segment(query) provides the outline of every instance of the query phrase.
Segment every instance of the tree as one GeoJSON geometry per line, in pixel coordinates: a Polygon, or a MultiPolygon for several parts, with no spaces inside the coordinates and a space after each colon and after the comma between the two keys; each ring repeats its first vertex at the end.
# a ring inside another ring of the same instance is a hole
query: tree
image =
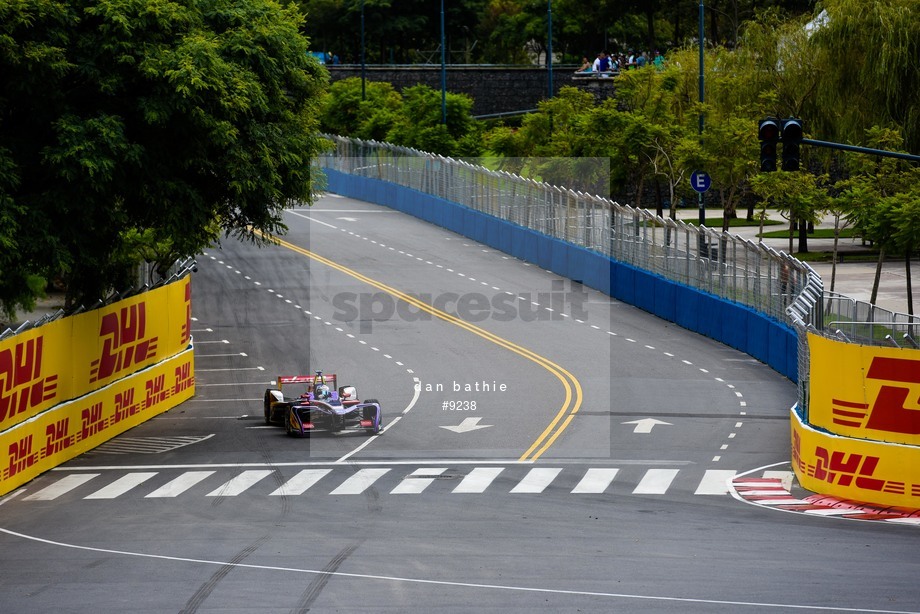
{"type": "Polygon", "coordinates": [[[401,114],[403,103],[402,97],[390,83],[369,81],[364,82],[364,97],[362,101],[362,83],[360,78],[355,77],[338,81],[330,85],[328,95],[324,98],[320,120],[321,129],[325,132],[368,140],[386,140],[388,133],[401,114]]]}
{"type": "Polygon", "coordinates": [[[826,0],[823,4],[827,12],[819,27],[814,29],[811,61],[822,68],[822,77],[813,106],[816,132],[824,139],[862,144],[864,126],[875,125],[898,128],[907,150],[916,153],[920,147],[920,101],[915,94],[920,88],[920,22],[917,18],[918,0],[880,0],[869,3],[858,0],[826,0]]]}
{"type": "MultiPolygon", "coordinates": [[[[861,202],[865,201],[865,194],[857,186],[856,189],[846,189],[835,196],[829,197],[827,210],[833,217],[834,224],[833,231],[833,238],[831,275],[829,291],[833,292],[835,287],[838,256],[839,239],[843,230],[849,227],[853,222],[852,215],[861,202]]],[[[836,188],[842,187],[839,181],[836,188]]]]}
{"type": "Polygon", "coordinates": [[[134,264],[125,260],[126,242],[140,237],[167,248],[155,264],[161,269],[178,257],[194,255],[220,237],[219,233],[260,242],[260,231],[271,235],[285,232],[281,211],[295,202],[310,202],[314,182],[309,163],[321,147],[316,118],[327,74],[308,54],[308,40],[300,33],[304,18],[293,7],[283,8],[271,0],[197,2],[157,0],[36,0],[0,3],[0,206],[2,254],[0,261],[0,303],[7,315],[30,304],[34,279],[60,277],[67,287],[68,304],[95,301],[114,287],[126,287],[134,264]]]}
{"type": "Polygon", "coordinates": [[[442,93],[422,84],[402,90],[403,103],[402,110],[387,134],[387,141],[400,145],[447,156],[477,156],[480,152],[479,126],[472,117],[473,100],[466,94],[446,93],[442,110],[442,93]],[[443,115],[446,115],[446,123],[442,123],[443,115]]]}
{"type": "MultiPolygon", "coordinates": [[[[852,210],[850,215],[856,229],[865,240],[870,240],[879,247],[875,279],[870,303],[876,300],[883,265],[887,253],[900,253],[906,249],[908,256],[906,262],[908,283],[907,290],[910,295],[909,255],[920,240],[920,227],[904,215],[915,210],[907,207],[907,203],[916,192],[916,187],[920,181],[920,170],[903,161],[886,157],[857,154],[848,154],[844,161],[851,176],[840,184],[852,210]]],[[[903,142],[900,133],[895,130],[875,126],[865,131],[864,139],[874,148],[898,152],[903,142]]]]}
{"type": "Polygon", "coordinates": [[[796,227],[798,230],[798,253],[808,253],[806,228],[809,223],[815,223],[819,221],[822,213],[826,210],[828,198],[824,184],[828,181],[826,176],[819,177],[805,173],[769,172],[771,173],[761,173],[752,179],[752,190],[763,199],[771,198],[777,208],[789,222],[789,254],[795,253],[793,247],[796,227]]]}
{"type": "Polygon", "coordinates": [[[893,198],[898,209],[899,226],[894,235],[895,240],[905,257],[905,268],[908,314],[913,316],[914,312],[912,292],[911,260],[920,242],[920,185],[914,183],[909,192],[902,192],[893,198]]]}

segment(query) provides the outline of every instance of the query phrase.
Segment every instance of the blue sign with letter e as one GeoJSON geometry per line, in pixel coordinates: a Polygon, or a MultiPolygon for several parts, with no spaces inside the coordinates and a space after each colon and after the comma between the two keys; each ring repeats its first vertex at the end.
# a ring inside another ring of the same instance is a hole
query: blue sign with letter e
{"type": "Polygon", "coordinates": [[[692,189],[700,193],[704,193],[710,189],[712,182],[711,177],[706,173],[702,171],[694,171],[690,178],[692,189]]]}

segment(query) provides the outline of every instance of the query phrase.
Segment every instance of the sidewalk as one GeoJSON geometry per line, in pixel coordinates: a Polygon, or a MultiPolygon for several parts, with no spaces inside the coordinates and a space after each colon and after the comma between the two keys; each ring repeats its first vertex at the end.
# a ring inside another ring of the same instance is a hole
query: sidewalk
{"type": "MultiPolygon", "coordinates": [[[[838,244],[838,252],[843,258],[843,262],[837,262],[833,291],[869,303],[876,270],[876,262],[847,262],[846,253],[865,250],[859,239],[841,239],[838,244]]],[[[888,310],[906,314],[908,310],[905,264],[902,259],[884,262],[882,269],[876,305],[888,310]]],[[[777,251],[788,252],[789,244],[788,239],[761,239],[757,237],[759,226],[732,228],[730,232],[753,242],[761,242],[777,251]]],[[[832,263],[827,262],[809,264],[823,279],[825,292],[831,290],[832,263]]],[[[808,247],[810,252],[833,252],[833,239],[822,239],[808,236],[808,247]]],[[[695,224],[699,216],[698,208],[678,209],[678,219],[695,224]]],[[[912,283],[920,287],[920,260],[911,260],[912,283]]],[[[768,219],[789,223],[776,211],[768,211],[768,219]]],[[[833,217],[826,217],[816,228],[833,228],[833,217]]],[[[916,289],[913,293],[915,300],[914,312],[920,312],[920,294],[916,289]]],[[[721,219],[721,212],[707,208],[707,216],[721,219]]],[[[774,225],[765,227],[764,232],[782,230],[785,226],[774,225]]],[[[795,238],[793,247],[798,246],[795,238]]]]}

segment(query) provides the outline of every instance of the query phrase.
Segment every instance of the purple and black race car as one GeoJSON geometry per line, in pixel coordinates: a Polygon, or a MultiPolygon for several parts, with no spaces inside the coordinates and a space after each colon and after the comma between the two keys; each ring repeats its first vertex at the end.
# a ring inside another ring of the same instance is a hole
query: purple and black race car
{"type": "Polygon", "coordinates": [[[278,389],[266,389],[264,400],[264,416],[266,424],[283,424],[288,435],[310,436],[314,432],[329,432],[360,431],[372,436],[378,434],[382,427],[382,413],[380,403],[375,399],[359,400],[354,386],[337,387],[336,374],[326,375],[317,370],[314,375],[278,376],[277,381],[278,389]],[[296,389],[296,396],[286,396],[296,389]]]}

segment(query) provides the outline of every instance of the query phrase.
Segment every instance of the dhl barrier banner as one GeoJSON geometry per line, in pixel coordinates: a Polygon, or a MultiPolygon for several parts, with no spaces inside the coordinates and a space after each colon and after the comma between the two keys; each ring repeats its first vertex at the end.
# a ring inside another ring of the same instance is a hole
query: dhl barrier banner
{"type": "Polygon", "coordinates": [[[0,343],[0,432],[41,412],[63,401],[75,397],[71,376],[71,353],[68,340],[72,337],[72,323],[68,317],[19,334],[0,343]]]}
{"type": "Polygon", "coordinates": [[[190,280],[188,276],[181,280],[142,294],[87,313],[64,318],[14,336],[0,343],[0,433],[64,401],[81,396],[180,352],[188,347],[190,338],[191,290],[190,280]]]}
{"type": "Polygon", "coordinates": [[[887,442],[920,445],[920,350],[878,347],[839,342],[808,333],[810,357],[810,399],[808,407],[808,424],[831,432],[856,438],[887,442]]]}
{"type": "Polygon", "coordinates": [[[193,349],[189,348],[180,354],[80,398],[59,405],[0,434],[0,495],[7,493],[42,473],[183,402],[194,395],[193,349]]]}
{"type": "Polygon", "coordinates": [[[181,280],[158,289],[140,294],[88,313],[75,316],[73,346],[81,349],[82,356],[75,358],[73,365],[74,384],[78,393],[94,390],[145,367],[156,363],[183,350],[188,344],[190,328],[190,280],[187,276],[181,280]]]}
{"type": "Polygon", "coordinates": [[[915,509],[920,507],[920,447],[906,445],[854,439],[817,431],[802,423],[797,412],[794,408],[791,412],[792,465],[800,485],[810,491],[850,500],[915,509]]]}

